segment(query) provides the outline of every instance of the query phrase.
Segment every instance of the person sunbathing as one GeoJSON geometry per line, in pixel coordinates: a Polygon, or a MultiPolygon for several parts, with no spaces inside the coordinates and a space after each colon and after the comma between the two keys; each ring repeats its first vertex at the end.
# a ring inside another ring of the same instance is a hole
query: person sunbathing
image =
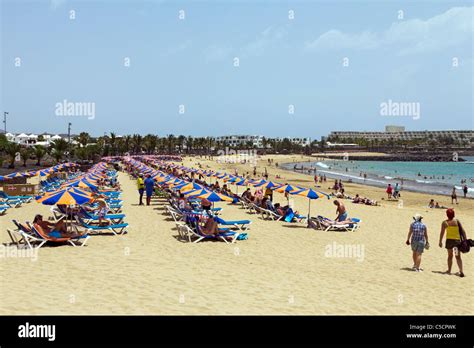
{"type": "Polygon", "coordinates": [[[98,213],[99,223],[98,221],[99,226],[102,226],[111,224],[111,222],[110,220],[106,218],[106,215],[109,209],[109,208],[106,202],[102,199],[99,199],[95,201],[98,203],[98,213]]]}
{"type": "Polygon", "coordinates": [[[40,226],[44,233],[53,238],[68,238],[83,235],[80,233],[72,233],[72,231],[68,231],[66,223],[62,220],[55,223],[52,223],[48,221],[44,221],[42,215],[38,214],[33,218],[33,224],[40,226]]]}
{"type": "Polygon", "coordinates": [[[209,217],[204,224],[204,225],[200,230],[202,234],[207,236],[210,235],[215,235],[219,234],[219,231],[218,224],[213,217],[209,217]]]}
{"type": "Polygon", "coordinates": [[[350,218],[346,217],[346,219],[340,221],[336,220],[332,220],[328,218],[324,218],[323,220],[330,224],[338,226],[337,225],[351,224],[355,222],[350,218]]]}
{"type": "Polygon", "coordinates": [[[250,189],[251,188],[248,188],[242,193],[241,197],[244,199],[249,200],[252,195],[250,189]]]}
{"type": "Polygon", "coordinates": [[[202,198],[201,201],[201,205],[203,210],[208,211],[212,210],[211,209],[212,203],[208,200],[206,198],[202,198]]]}
{"type": "Polygon", "coordinates": [[[437,203],[436,201],[435,206],[434,208],[441,209],[448,209],[448,207],[444,206],[440,206],[438,201],[437,203]]]}
{"type": "Polygon", "coordinates": [[[435,208],[435,203],[434,199],[431,199],[428,205],[428,208],[435,208]]]}
{"type": "Polygon", "coordinates": [[[266,203],[264,208],[269,210],[273,212],[276,212],[276,210],[271,200],[267,198],[266,203]]]}

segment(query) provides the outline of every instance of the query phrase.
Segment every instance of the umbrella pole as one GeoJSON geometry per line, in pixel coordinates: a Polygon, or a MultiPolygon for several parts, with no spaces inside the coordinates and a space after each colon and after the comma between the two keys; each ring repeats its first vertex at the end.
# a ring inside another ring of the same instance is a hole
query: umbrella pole
{"type": "Polygon", "coordinates": [[[308,208],[308,222],[310,219],[310,213],[311,201],[309,198],[308,203],[309,201],[308,208]]]}

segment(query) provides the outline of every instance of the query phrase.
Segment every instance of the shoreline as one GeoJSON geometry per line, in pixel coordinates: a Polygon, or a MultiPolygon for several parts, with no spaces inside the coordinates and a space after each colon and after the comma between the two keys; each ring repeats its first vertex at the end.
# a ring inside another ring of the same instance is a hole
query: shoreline
{"type": "MultiPolygon", "coordinates": [[[[338,171],[334,169],[317,168],[313,167],[308,168],[303,165],[308,164],[313,164],[313,162],[289,162],[289,163],[280,163],[281,168],[287,171],[303,174],[307,176],[314,176],[315,172],[314,171],[316,168],[316,173],[322,173],[331,179],[338,179],[355,184],[373,187],[385,188],[389,183],[393,185],[395,182],[399,182],[401,187],[401,191],[407,191],[417,193],[442,195],[443,196],[451,196],[452,185],[434,182],[422,182],[423,180],[417,181],[412,179],[397,177],[382,176],[367,173],[367,178],[365,179],[357,175],[338,171]],[[292,167],[302,165],[301,169],[296,170],[292,167]],[[311,169],[311,173],[307,171],[311,169]]],[[[474,199],[473,189],[470,187],[466,199],[474,199]]],[[[457,189],[461,188],[457,185],[456,185],[457,189]]],[[[464,198],[459,195],[458,198],[464,198]]]]}

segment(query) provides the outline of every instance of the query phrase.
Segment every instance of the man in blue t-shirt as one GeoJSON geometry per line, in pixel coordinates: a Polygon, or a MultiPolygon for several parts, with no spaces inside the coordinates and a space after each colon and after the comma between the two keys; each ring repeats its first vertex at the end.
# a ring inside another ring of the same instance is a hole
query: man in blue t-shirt
{"type": "Polygon", "coordinates": [[[146,177],[145,181],[144,181],[146,193],[146,203],[148,207],[150,205],[151,197],[153,193],[155,182],[153,178],[151,178],[150,174],[147,174],[146,177]]]}

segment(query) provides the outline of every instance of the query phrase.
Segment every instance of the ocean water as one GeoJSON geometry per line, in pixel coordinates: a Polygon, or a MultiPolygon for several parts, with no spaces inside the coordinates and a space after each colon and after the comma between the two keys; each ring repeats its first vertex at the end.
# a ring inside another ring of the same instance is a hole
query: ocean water
{"type": "MultiPolygon", "coordinates": [[[[335,160],[329,159],[313,162],[300,162],[296,164],[298,168],[304,167],[304,173],[314,175],[314,169],[320,174],[326,174],[327,177],[332,178],[342,179],[374,186],[386,186],[389,182],[393,185],[396,183],[402,184],[403,178],[403,189],[431,193],[446,194],[450,194],[454,185],[458,190],[458,196],[462,195],[461,188],[462,187],[461,180],[467,180],[467,184],[469,188],[468,197],[474,197],[474,157],[463,157],[467,162],[399,162],[335,160]],[[360,173],[367,173],[367,179],[364,180],[360,173]]],[[[286,163],[285,168],[293,171],[295,163],[286,163]]]]}

